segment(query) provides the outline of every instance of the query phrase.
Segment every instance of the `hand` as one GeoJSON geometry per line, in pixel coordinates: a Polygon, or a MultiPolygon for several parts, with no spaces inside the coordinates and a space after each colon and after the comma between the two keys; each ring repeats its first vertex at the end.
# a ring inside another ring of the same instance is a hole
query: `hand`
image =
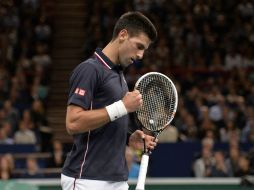
{"type": "Polygon", "coordinates": [[[128,113],[136,111],[141,105],[142,103],[142,96],[138,90],[135,90],[131,92],[127,92],[123,98],[122,100],[128,112],[128,113]]]}
{"type": "Polygon", "coordinates": [[[155,139],[155,137],[148,135],[146,135],[143,131],[139,130],[136,130],[134,133],[133,132],[129,138],[129,146],[133,148],[134,149],[139,150],[143,150],[144,145],[144,141],[142,140],[145,140],[146,148],[146,153],[148,149],[150,150],[154,150],[155,146],[157,145],[158,139],[155,139]]]}

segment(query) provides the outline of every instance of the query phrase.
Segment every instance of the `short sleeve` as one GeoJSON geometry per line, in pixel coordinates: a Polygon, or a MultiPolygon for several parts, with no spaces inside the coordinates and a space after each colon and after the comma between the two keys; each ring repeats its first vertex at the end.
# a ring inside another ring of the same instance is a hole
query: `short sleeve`
{"type": "Polygon", "coordinates": [[[77,105],[87,110],[88,109],[90,108],[92,100],[93,100],[94,93],[98,84],[99,79],[98,74],[96,67],[92,64],[88,62],[83,62],[75,68],[71,75],[69,83],[70,83],[70,87],[68,101],[68,105],[73,104],[77,105]]]}

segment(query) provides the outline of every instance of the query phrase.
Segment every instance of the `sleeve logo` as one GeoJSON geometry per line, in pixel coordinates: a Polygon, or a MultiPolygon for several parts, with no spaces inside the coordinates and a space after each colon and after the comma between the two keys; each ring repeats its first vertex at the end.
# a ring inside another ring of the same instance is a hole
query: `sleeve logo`
{"type": "Polygon", "coordinates": [[[86,92],[85,90],[80,88],[76,88],[75,93],[76,94],[83,96],[87,93],[86,92]]]}

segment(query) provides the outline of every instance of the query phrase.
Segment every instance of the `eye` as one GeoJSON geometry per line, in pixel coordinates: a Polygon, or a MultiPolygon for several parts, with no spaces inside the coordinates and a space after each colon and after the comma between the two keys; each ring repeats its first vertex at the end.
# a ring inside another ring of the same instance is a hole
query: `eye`
{"type": "Polygon", "coordinates": [[[144,50],[144,46],[141,44],[137,44],[137,49],[142,50],[144,50]]]}

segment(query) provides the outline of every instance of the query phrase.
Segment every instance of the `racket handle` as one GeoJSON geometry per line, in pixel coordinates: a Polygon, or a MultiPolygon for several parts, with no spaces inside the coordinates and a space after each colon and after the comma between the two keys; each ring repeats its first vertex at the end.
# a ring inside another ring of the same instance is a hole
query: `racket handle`
{"type": "Polygon", "coordinates": [[[138,179],[137,183],[136,190],[144,190],[146,177],[147,171],[149,160],[149,155],[147,154],[143,154],[142,157],[140,167],[138,179]]]}

